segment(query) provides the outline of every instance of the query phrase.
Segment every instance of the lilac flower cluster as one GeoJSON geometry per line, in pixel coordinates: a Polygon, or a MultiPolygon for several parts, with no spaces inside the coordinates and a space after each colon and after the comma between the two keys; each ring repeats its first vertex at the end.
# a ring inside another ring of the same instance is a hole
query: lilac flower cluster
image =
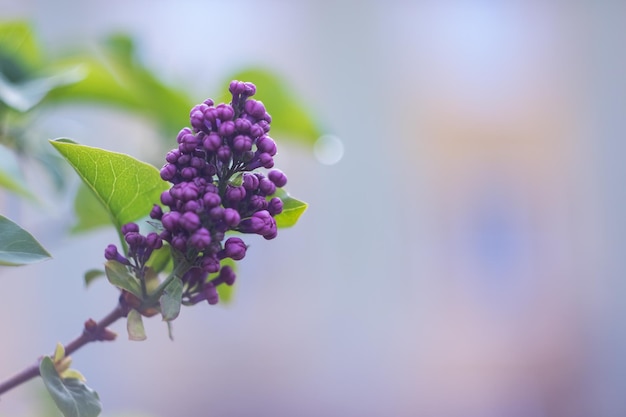
{"type": "MultiPolygon", "coordinates": [[[[150,214],[152,218],[161,222],[163,229],[158,237],[170,244],[176,259],[190,266],[181,277],[184,285],[183,300],[184,304],[193,304],[205,300],[212,304],[218,303],[216,287],[221,284],[232,285],[236,276],[231,267],[221,265],[222,259],[242,260],[248,248],[240,237],[230,237],[224,241],[228,231],[257,234],[272,240],[277,234],[275,216],[283,211],[283,201],[278,197],[272,197],[277,188],[285,185],[288,179],[280,170],[272,170],[277,149],[275,142],[269,135],[271,119],[262,102],[251,99],[257,88],[252,84],[233,80],[229,89],[232,95],[232,103],[215,105],[209,98],[190,111],[190,128],[183,128],[177,136],[178,147],[167,153],[166,162],[160,172],[162,179],[171,183],[172,187],[161,194],[161,202],[168,210],[156,204],[150,214]],[[268,169],[267,175],[253,171],[258,168],[268,169]],[[209,274],[216,274],[213,279],[208,280],[209,274]]],[[[109,246],[107,259],[118,259],[109,246]]]]}

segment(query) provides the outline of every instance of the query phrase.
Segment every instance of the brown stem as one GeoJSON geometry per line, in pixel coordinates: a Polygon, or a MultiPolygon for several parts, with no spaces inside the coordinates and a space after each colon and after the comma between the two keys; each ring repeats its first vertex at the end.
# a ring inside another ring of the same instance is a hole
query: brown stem
{"type": "MultiPolygon", "coordinates": [[[[111,331],[107,327],[119,319],[126,316],[128,310],[118,303],[115,308],[98,323],[91,319],[86,321],[82,334],[65,346],[65,355],[67,356],[76,351],[88,343],[96,341],[107,341],[114,340],[116,335],[111,331]]],[[[40,375],[39,370],[39,359],[37,363],[30,366],[4,381],[0,382],[0,395],[40,375]]]]}

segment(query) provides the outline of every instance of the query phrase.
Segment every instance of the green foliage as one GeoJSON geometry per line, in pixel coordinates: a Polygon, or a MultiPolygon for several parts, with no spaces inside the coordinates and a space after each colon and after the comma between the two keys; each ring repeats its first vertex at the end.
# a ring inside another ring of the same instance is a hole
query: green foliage
{"type": "Polygon", "coordinates": [[[71,232],[76,233],[82,232],[94,229],[99,227],[111,225],[111,218],[109,212],[101,202],[94,194],[87,184],[81,181],[74,199],[74,211],[76,222],[71,228],[71,232]]]}
{"type": "Polygon", "coordinates": [[[93,281],[102,277],[106,276],[104,271],[99,269],[91,269],[84,273],[84,282],[86,287],[90,285],[93,281]]]}
{"type": "Polygon", "coordinates": [[[120,34],[108,37],[99,47],[99,54],[76,54],[68,58],[59,60],[54,68],[70,68],[79,65],[85,69],[86,75],[82,81],[51,91],[46,102],[50,104],[80,100],[107,104],[147,116],[163,129],[165,138],[170,141],[170,136],[175,135],[180,129],[188,124],[188,113],[194,102],[188,95],[163,83],[147,68],[143,66],[138,58],[133,40],[125,35],[120,34]]]}
{"type": "Polygon", "coordinates": [[[137,278],[132,275],[124,265],[116,261],[107,261],[105,264],[105,273],[110,283],[120,289],[126,290],[140,299],[142,299],[143,295],[140,283],[137,278]]]}
{"type": "Polygon", "coordinates": [[[28,190],[21,177],[16,156],[9,149],[4,146],[0,145],[0,186],[16,194],[29,199],[30,200],[35,201],[36,197],[28,190]]]}
{"type": "Polygon", "coordinates": [[[172,321],[178,316],[180,311],[183,288],[183,284],[181,279],[175,276],[165,288],[160,298],[160,304],[162,317],[164,321],[172,321]]]}
{"type": "Polygon", "coordinates": [[[48,391],[59,409],[65,417],[97,417],[101,411],[101,405],[98,394],[83,383],[80,379],[74,378],[68,378],[64,379],[60,377],[51,358],[46,356],[41,360],[40,367],[40,374],[48,391]]]}
{"type": "Polygon", "coordinates": [[[0,265],[9,266],[16,266],[34,263],[51,258],[50,254],[46,251],[32,235],[10,220],[0,214],[0,265]]]}
{"type": "Polygon", "coordinates": [[[144,328],[142,315],[138,311],[133,309],[128,313],[127,320],[127,329],[128,335],[130,340],[135,341],[141,341],[146,340],[147,337],[144,328]]]}
{"type": "Polygon", "coordinates": [[[168,188],[167,183],[162,180],[158,171],[155,167],[123,154],[63,141],[51,141],[51,143],[76,171],[86,185],[90,188],[107,211],[117,230],[126,223],[135,221],[145,216],[159,200],[161,193],[168,188]]]}
{"type": "Polygon", "coordinates": [[[282,199],[283,203],[283,211],[278,215],[275,218],[278,228],[287,228],[295,225],[308,206],[307,204],[290,196],[286,191],[281,188],[280,187],[272,197],[276,196],[282,199]]]}

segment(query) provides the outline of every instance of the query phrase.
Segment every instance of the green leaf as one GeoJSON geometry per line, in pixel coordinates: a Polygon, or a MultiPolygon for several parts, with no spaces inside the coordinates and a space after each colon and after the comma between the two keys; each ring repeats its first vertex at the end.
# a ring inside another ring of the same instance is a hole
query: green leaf
{"type": "Polygon", "coordinates": [[[257,68],[252,68],[234,74],[231,79],[254,83],[257,89],[254,98],[263,102],[267,110],[272,117],[272,126],[271,135],[280,141],[287,140],[293,140],[312,146],[321,135],[320,130],[315,121],[310,117],[308,109],[298,100],[282,78],[270,71],[257,68]]]}
{"type": "Polygon", "coordinates": [[[50,142],[77,172],[85,184],[93,191],[110,215],[117,230],[123,225],[146,216],[151,210],[154,204],[159,202],[161,193],[168,188],[168,184],[160,178],[159,171],[154,167],[138,160],[128,155],[57,140],[50,142]]]}
{"type": "Polygon", "coordinates": [[[1,145],[0,146],[0,186],[16,194],[29,199],[35,202],[36,198],[25,186],[21,174],[16,156],[16,154],[6,147],[1,145]]]}
{"type": "Polygon", "coordinates": [[[126,266],[116,261],[110,260],[105,263],[105,271],[107,278],[111,284],[121,289],[123,289],[133,294],[141,300],[143,296],[140,283],[137,278],[130,274],[126,266]]]}
{"type": "Polygon", "coordinates": [[[130,340],[135,341],[142,341],[147,339],[143,323],[142,315],[136,310],[131,309],[127,316],[127,329],[128,335],[130,340]]]}
{"type": "Polygon", "coordinates": [[[32,235],[10,220],[0,214],[0,265],[11,266],[15,266],[35,263],[50,258],[50,254],[46,251],[32,235]]]}
{"type": "Polygon", "coordinates": [[[54,89],[63,86],[73,84],[81,80],[85,75],[84,69],[78,66],[61,73],[27,80],[18,84],[14,84],[6,78],[0,73],[0,102],[2,102],[16,111],[23,112],[30,110],[38,104],[54,89]]]}
{"type": "Polygon", "coordinates": [[[74,201],[74,209],[76,217],[76,222],[72,227],[71,232],[78,233],[95,229],[99,227],[111,225],[111,218],[109,213],[101,202],[87,185],[84,182],[79,185],[74,201]]]}
{"type": "Polygon", "coordinates": [[[101,270],[97,269],[92,269],[88,271],[84,274],[84,278],[85,286],[89,286],[92,282],[101,277],[105,277],[105,272],[101,270]]]}
{"type": "Polygon", "coordinates": [[[167,137],[174,135],[183,127],[189,124],[189,111],[194,103],[188,96],[179,89],[168,86],[160,80],[139,61],[133,39],[125,35],[113,35],[100,45],[97,55],[77,55],[64,60],[60,60],[55,64],[62,68],[83,64],[87,72],[85,79],[78,83],[52,91],[46,99],[47,103],[54,104],[58,102],[85,100],[106,103],[150,117],[164,129],[167,137]]]}
{"type": "Polygon", "coordinates": [[[0,22],[0,73],[5,74],[9,80],[18,81],[26,78],[28,69],[38,67],[41,63],[41,54],[31,27],[27,22],[22,21],[0,22]]]}
{"type": "Polygon", "coordinates": [[[175,319],[179,314],[181,306],[183,286],[182,280],[175,276],[170,283],[166,286],[160,299],[161,313],[164,321],[170,321],[175,319]]]}
{"type": "Polygon", "coordinates": [[[308,204],[292,197],[280,187],[271,197],[279,197],[283,202],[283,210],[279,215],[275,216],[276,223],[278,228],[286,228],[294,226],[307,208],[308,204]]]}
{"type": "Polygon", "coordinates": [[[40,363],[40,374],[48,391],[59,409],[65,417],[97,417],[101,411],[101,405],[98,394],[78,379],[73,378],[63,379],[58,374],[50,357],[45,356],[40,363]]]}

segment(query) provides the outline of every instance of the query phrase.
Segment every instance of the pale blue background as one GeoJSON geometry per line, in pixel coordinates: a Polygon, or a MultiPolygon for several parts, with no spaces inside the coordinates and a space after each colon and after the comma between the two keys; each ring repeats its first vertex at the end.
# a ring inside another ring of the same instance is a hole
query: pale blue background
{"type": "MultiPolygon", "coordinates": [[[[157,319],[147,320],[148,341],[139,344],[125,340],[122,322],[113,327],[121,334],[117,343],[92,345],[74,355],[74,364],[100,393],[108,417],[138,410],[154,416],[399,416],[472,417],[623,416],[626,412],[626,263],[624,135],[626,84],[626,8],[607,1],[589,2],[587,7],[535,2],[509,2],[495,6],[487,2],[177,1],[0,1],[0,18],[26,17],[33,22],[51,54],[68,44],[83,47],[117,29],[136,35],[143,61],[167,80],[185,87],[198,101],[224,92],[223,80],[242,67],[260,64],[279,72],[321,122],[325,132],[342,138],[346,156],[333,167],[317,163],[310,149],[282,144],[277,163],[289,176],[289,190],[312,205],[298,226],[271,242],[254,240],[242,266],[236,301],[228,308],[201,306],[184,310],[175,324],[175,342],[168,341],[165,327],[157,319]]],[[[0,305],[0,375],[13,373],[59,342],[75,337],[86,317],[100,318],[114,305],[116,292],[102,281],[85,291],[80,277],[85,270],[102,264],[102,249],[116,238],[112,230],[73,238],[62,233],[70,223],[70,203],[34,207],[4,194],[0,196],[0,210],[33,232],[53,254],[55,259],[32,267],[0,270],[2,301],[0,305]]],[[[158,133],[144,121],[106,109],[67,107],[40,117],[42,139],[66,135],[81,142],[152,158],[150,144],[158,133]]],[[[33,411],[32,394],[40,384],[35,381],[1,397],[0,415],[24,417],[33,411]]],[[[29,171],[31,181],[42,173],[29,171]]]]}

